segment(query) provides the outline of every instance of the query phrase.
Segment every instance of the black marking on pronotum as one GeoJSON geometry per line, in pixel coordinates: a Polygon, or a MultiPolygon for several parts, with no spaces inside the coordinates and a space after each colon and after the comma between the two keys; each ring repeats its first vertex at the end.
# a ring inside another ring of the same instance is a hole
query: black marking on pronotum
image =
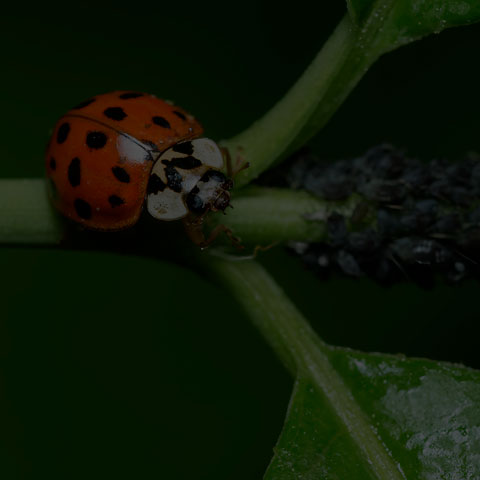
{"type": "Polygon", "coordinates": [[[180,193],[182,190],[182,176],[177,172],[173,166],[169,165],[165,168],[165,172],[167,179],[167,184],[169,188],[175,192],[180,193]]]}
{"type": "Polygon", "coordinates": [[[202,162],[198,159],[192,156],[188,156],[186,157],[174,158],[171,160],[162,160],[163,164],[168,166],[175,167],[186,170],[193,169],[198,167],[202,165],[202,162]]]}
{"type": "Polygon", "coordinates": [[[122,198],[116,195],[113,195],[109,196],[108,200],[112,208],[114,208],[122,205],[125,204],[125,200],[122,198]]]}
{"type": "Polygon", "coordinates": [[[51,157],[50,160],[49,165],[51,170],[54,171],[56,170],[56,161],[54,157],[51,157]]]}
{"type": "Polygon", "coordinates": [[[150,176],[147,187],[147,195],[153,194],[157,194],[159,192],[163,192],[167,186],[162,180],[159,176],[154,173],[150,176]]]}
{"type": "Polygon", "coordinates": [[[124,168],[116,166],[112,167],[112,171],[115,177],[121,182],[125,183],[129,183],[130,181],[130,177],[129,175],[124,168]]]}
{"type": "Polygon", "coordinates": [[[93,149],[100,149],[104,147],[107,141],[107,136],[105,133],[98,131],[92,131],[87,133],[86,142],[87,146],[93,149]]]}
{"type": "Polygon", "coordinates": [[[74,207],[78,216],[83,219],[87,220],[91,218],[92,214],[92,210],[90,204],[84,200],[79,198],[77,198],[74,202],[74,207]]]}
{"type": "Polygon", "coordinates": [[[108,108],[104,110],[103,114],[107,117],[111,119],[116,121],[120,121],[127,117],[127,115],[123,109],[124,108],[118,107],[108,107],[108,108]]]}
{"type": "Polygon", "coordinates": [[[208,182],[210,179],[219,183],[224,183],[227,179],[227,178],[222,172],[215,170],[211,169],[206,172],[205,173],[200,179],[200,181],[204,182],[208,182]]]}
{"type": "Polygon", "coordinates": [[[80,185],[81,177],[80,160],[78,157],[74,157],[76,158],[73,158],[69,165],[68,170],[68,180],[72,187],[76,187],[76,186],[80,185]]]}
{"type": "Polygon", "coordinates": [[[203,213],[206,208],[204,202],[198,194],[199,193],[199,189],[196,185],[189,193],[186,198],[186,202],[188,209],[194,213],[203,213]]]}
{"type": "Polygon", "coordinates": [[[152,118],[152,122],[156,125],[161,126],[161,127],[170,129],[171,128],[170,124],[164,117],[158,116],[153,116],[152,118]]]}
{"type": "Polygon", "coordinates": [[[70,125],[68,122],[64,122],[59,128],[57,132],[57,143],[59,144],[63,144],[66,140],[70,131],[70,125]]]}
{"type": "Polygon", "coordinates": [[[185,120],[186,120],[186,116],[181,112],[177,111],[173,111],[173,115],[174,114],[180,118],[180,119],[185,120]]]}
{"type": "Polygon", "coordinates": [[[192,142],[188,141],[187,142],[183,142],[175,144],[172,148],[173,152],[181,153],[187,155],[192,155],[193,153],[193,147],[192,142]]]}
{"type": "Polygon", "coordinates": [[[84,108],[91,104],[96,100],[95,98],[91,98],[91,99],[86,100],[80,103],[71,109],[75,109],[75,110],[84,108]]]}
{"type": "Polygon", "coordinates": [[[121,99],[132,99],[140,97],[144,95],[143,93],[132,92],[129,92],[119,95],[120,100],[121,99]]]}

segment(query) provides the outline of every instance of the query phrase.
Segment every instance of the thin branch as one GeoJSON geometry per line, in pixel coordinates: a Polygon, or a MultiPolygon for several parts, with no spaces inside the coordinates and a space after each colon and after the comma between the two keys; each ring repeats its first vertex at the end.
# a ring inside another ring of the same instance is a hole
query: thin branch
{"type": "MultiPolygon", "coordinates": [[[[324,221],[332,211],[348,216],[352,213],[359,200],[354,195],[344,202],[328,202],[317,198],[307,192],[276,188],[251,187],[234,196],[234,208],[228,210],[227,215],[213,214],[209,216],[209,227],[222,223],[231,229],[247,245],[268,245],[274,243],[284,243],[290,240],[317,241],[324,239],[326,231],[324,221]]],[[[0,183],[0,244],[58,245],[64,237],[64,223],[49,203],[45,189],[44,179],[2,179],[0,183]]],[[[172,230],[173,225],[155,221],[155,225],[150,225],[149,236],[172,230]]],[[[121,237],[128,237],[128,243],[133,247],[132,239],[133,232],[129,238],[127,231],[116,235],[116,244],[121,237]]],[[[136,234],[136,242],[140,240],[136,234]]]]}
{"type": "Polygon", "coordinates": [[[268,245],[274,243],[280,244],[293,240],[312,242],[324,240],[326,233],[326,221],[330,214],[334,211],[349,218],[361,199],[356,194],[343,201],[325,201],[304,191],[296,191],[288,189],[251,186],[240,191],[232,200],[233,209],[229,209],[226,215],[210,215],[209,220],[209,225],[214,225],[222,224],[230,228],[240,239],[244,244],[255,245],[268,245]]]}
{"type": "Polygon", "coordinates": [[[211,273],[218,284],[229,291],[244,308],[250,319],[273,348],[292,375],[311,379],[325,398],[345,428],[376,478],[384,480],[399,480],[403,477],[382,442],[375,434],[368,418],[355,401],[347,387],[328,359],[329,348],[316,334],[306,320],[272,278],[256,261],[224,261],[213,258],[203,258],[203,268],[211,273]]]}
{"type": "Polygon", "coordinates": [[[63,235],[63,228],[57,214],[55,213],[48,200],[43,179],[1,179],[0,184],[0,243],[7,244],[26,244],[55,245],[60,243],[63,235]]]}
{"type": "Polygon", "coordinates": [[[240,134],[221,143],[229,150],[235,162],[247,160],[251,167],[241,172],[236,179],[236,185],[240,187],[254,179],[276,161],[298,148],[322,128],[343,102],[377,57],[376,50],[367,48],[375,37],[373,33],[375,29],[370,30],[367,38],[363,32],[353,25],[350,18],[346,15],[311,64],[284,97],[261,118],[240,134]]]}

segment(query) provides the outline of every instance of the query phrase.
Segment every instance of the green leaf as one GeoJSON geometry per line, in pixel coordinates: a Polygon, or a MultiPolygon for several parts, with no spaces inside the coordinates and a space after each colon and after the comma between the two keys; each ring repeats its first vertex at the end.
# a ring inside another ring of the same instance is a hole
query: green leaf
{"type": "Polygon", "coordinates": [[[347,5],[349,13],[352,19],[356,25],[361,25],[368,17],[370,11],[374,8],[375,2],[370,0],[347,0],[347,5]]]}
{"type": "MultiPolygon", "coordinates": [[[[375,354],[366,354],[338,348],[332,349],[329,355],[331,364],[340,374],[359,408],[366,414],[371,428],[391,455],[403,477],[410,479],[477,479],[480,475],[480,373],[465,367],[419,359],[407,359],[403,357],[375,354]]],[[[308,376],[300,375],[297,379],[284,428],[275,450],[275,456],[266,474],[266,480],[303,479],[336,479],[353,478],[357,480],[379,478],[371,473],[362,454],[352,441],[349,432],[330,408],[317,384],[308,376]]]]}
{"type": "Polygon", "coordinates": [[[265,478],[269,480],[312,480],[323,479],[387,480],[414,479],[431,480],[476,479],[480,477],[480,373],[465,367],[422,359],[409,359],[399,356],[361,353],[327,346],[317,335],[274,280],[257,262],[247,261],[228,262],[223,260],[205,262],[205,257],[203,261],[217,282],[232,293],[296,379],[295,386],[286,421],[265,478]]]}
{"type": "Polygon", "coordinates": [[[363,29],[371,30],[372,26],[376,30],[378,37],[378,45],[382,51],[387,51],[416,40],[432,33],[438,33],[446,28],[473,23],[480,19],[480,2],[475,0],[347,0],[348,9],[354,22],[363,29]]]}

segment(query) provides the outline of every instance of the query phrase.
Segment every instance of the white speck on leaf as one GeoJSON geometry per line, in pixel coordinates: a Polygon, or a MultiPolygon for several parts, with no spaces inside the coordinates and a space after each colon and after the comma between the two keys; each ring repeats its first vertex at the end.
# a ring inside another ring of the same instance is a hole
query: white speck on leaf
{"type": "Polygon", "coordinates": [[[407,449],[416,453],[422,468],[421,478],[427,480],[472,480],[480,478],[480,413],[476,407],[480,401],[478,387],[474,382],[456,380],[439,372],[433,372],[421,377],[421,384],[409,389],[400,389],[396,386],[391,386],[382,400],[382,406],[386,413],[393,421],[390,430],[396,441],[404,441],[407,449]]]}
{"type": "Polygon", "coordinates": [[[455,2],[450,5],[448,9],[450,13],[456,14],[459,15],[465,15],[469,13],[470,9],[470,5],[466,2],[455,2]]]}
{"type": "Polygon", "coordinates": [[[382,362],[377,365],[371,364],[357,358],[351,358],[350,361],[353,366],[363,375],[369,378],[375,378],[390,375],[402,375],[404,372],[403,368],[397,366],[386,362],[382,362]]]}

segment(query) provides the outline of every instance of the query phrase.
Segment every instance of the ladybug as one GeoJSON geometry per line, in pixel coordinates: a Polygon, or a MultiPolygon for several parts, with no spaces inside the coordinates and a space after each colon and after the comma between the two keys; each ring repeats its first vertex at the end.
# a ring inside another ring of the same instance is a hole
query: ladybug
{"type": "Polygon", "coordinates": [[[128,91],[115,91],[86,100],[70,110],[57,122],[46,150],[46,169],[51,199],[56,209],[66,217],[90,229],[105,231],[115,231],[133,226],[138,220],[144,205],[149,214],[158,220],[169,221],[183,219],[189,236],[202,247],[207,246],[222,230],[232,238],[231,233],[225,226],[217,227],[206,241],[201,230],[204,215],[210,211],[224,211],[230,203],[230,192],[234,182],[220,171],[224,166],[224,153],[212,140],[202,137],[203,128],[194,117],[172,103],[148,94],[128,91]]]}

